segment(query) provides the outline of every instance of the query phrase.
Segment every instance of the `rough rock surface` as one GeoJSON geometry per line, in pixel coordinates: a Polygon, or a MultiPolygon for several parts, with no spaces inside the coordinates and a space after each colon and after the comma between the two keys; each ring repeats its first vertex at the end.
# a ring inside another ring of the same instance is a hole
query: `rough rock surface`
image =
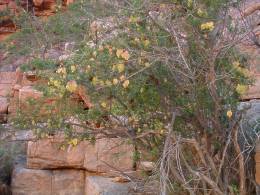
{"type": "Polygon", "coordinates": [[[260,61],[260,51],[259,47],[260,43],[260,32],[259,23],[260,17],[259,0],[244,0],[240,2],[240,10],[242,10],[242,14],[238,9],[234,8],[230,10],[230,14],[233,19],[232,22],[238,26],[236,38],[240,38],[241,41],[239,43],[236,47],[241,53],[249,58],[248,61],[249,68],[252,75],[252,79],[255,79],[256,81],[254,85],[250,87],[248,93],[242,97],[242,100],[259,99],[260,97],[260,65],[259,67],[260,61]]]}
{"type": "Polygon", "coordinates": [[[15,195],[84,195],[85,187],[85,172],[81,170],[54,170],[56,171],[48,170],[42,170],[28,169],[20,165],[16,165],[16,166],[13,172],[12,181],[12,194],[15,195]]]}
{"type": "Polygon", "coordinates": [[[12,191],[13,195],[51,195],[52,191],[51,192],[52,180],[52,172],[48,170],[37,170],[27,169],[23,167],[16,167],[13,172],[12,179],[12,191]]]}
{"type": "Polygon", "coordinates": [[[134,151],[133,146],[126,143],[123,139],[115,138],[105,139],[105,138],[97,140],[94,145],[87,141],[81,141],[78,145],[74,147],[70,145],[64,150],[59,149],[60,145],[65,141],[62,137],[55,136],[57,137],[42,139],[34,142],[32,141],[28,142],[27,157],[27,167],[34,169],[47,169],[68,168],[85,169],[89,171],[98,172],[112,172],[116,170],[124,171],[128,171],[132,170],[133,166],[133,155],[134,151]]]}
{"type": "Polygon", "coordinates": [[[14,72],[0,72],[0,97],[8,97],[12,91],[12,87],[15,81],[16,75],[14,72]]]}
{"type": "Polygon", "coordinates": [[[85,190],[85,171],[72,169],[73,170],[55,170],[53,171],[52,182],[52,195],[83,195],[85,190]]]}
{"type": "Polygon", "coordinates": [[[27,166],[28,168],[37,169],[44,169],[67,168],[83,168],[84,162],[84,156],[86,152],[86,150],[92,151],[94,147],[91,144],[87,145],[83,142],[79,143],[76,147],[69,146],[65,150],[61,150],[60,147],[64,140],[64,139],[57,137],[53,138],[55,139],[42,139],[35,142],[31,141],[28,143],[27,158],[27,166]]]}
{"type": "Polygon", "coordinates": [[[113,182],[113,179],[109,178],[102,177],[98,176],[90,176],[86,177],[86,195],[124,195],[131,194],[130,190],[131,186],[131,183],[119,183],[113,182]]]}
{"type": "Polygon", "coordinates": [[[95,148],[95,152],[94,157],[87,152],[86,153],[85,155],[84,166],[87,170],[98,172],[112,172],[117,170],[124,171],[128,171],[132,170],[133,166],[133,157],[134,149],[132,145],[125,143],[125,140],[118,138],[112,138],[104,139],[99,139],[96,141],[95,148]],[[93,159],[95,158],[97,159],[95,160],[93,159]]]}

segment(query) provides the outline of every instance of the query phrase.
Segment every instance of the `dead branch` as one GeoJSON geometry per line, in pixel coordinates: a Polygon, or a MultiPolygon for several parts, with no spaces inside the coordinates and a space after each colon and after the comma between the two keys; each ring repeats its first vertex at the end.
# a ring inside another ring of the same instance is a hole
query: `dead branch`
{"type": "Polygon", "coordinates": [[[238,156],[239,170],[239,181],[240,179],[239,189],[240,195],[246,195],[246,174],[245,170],[244,157],[241,151],[241,150],[238,140],[238,127],[236,128],[235,129],[233,142],[235,147],[235,150],[238,156]]]}

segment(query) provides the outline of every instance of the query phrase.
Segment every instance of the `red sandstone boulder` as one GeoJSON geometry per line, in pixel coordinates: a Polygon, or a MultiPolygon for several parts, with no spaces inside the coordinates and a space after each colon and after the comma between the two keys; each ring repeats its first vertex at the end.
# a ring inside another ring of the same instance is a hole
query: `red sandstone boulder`
{"type": "Polygon", "coordinates": [[[6,97],[10,95],[11,95],[12,89],[12,87],[15,82],[16,74],[12,72],[0,72],[0,97],[3,96],[1,97],[6,97]]]}
{"type": "Polygon", "coordinates": [[[12,90],[12,84],[1,84],[0,82],[0,97],[7,97],[11,94],[12,90]]]}
{"type": "Polygon", "coordinates": [[[81,170],[53,170],[55,171],[49,170],[42,170],[28,169],[18,164],[13,171],[12,180],[12,194],[15,195],[84,195],[85,187],[85,172],[81,170]]]}
{"type": "Polygon", "coordinates": [[[128,171],[132,170],[133,166],[133,156],[134,150],[133,146],[127,143],[123,139],[119,138],[109,138],[98,139],[95,144],[93,144],[87,141],[82,141],[76,147],[69,145],[65,150],[59,149],[64,140],[61,136],[55,136],[53,137],[39,140],[34,142],[32,141],[28,142],[27,157],[27,167],[35,169],[45,169],[76,168],[85,169],[89,171],[96,172],[102,172],[111,173],[117,170],[124,171],[128,171]]]}
{"type": "Polygon", "coordinates": [[[52,171],[46,170],[37,170],[27,169],[23,167],[19,166],[16,166],[13,172],[12,179],[12,194],[15,195],[52,195],[52,171]]]}
{"type": "Polygon", "coordinates": [[[133,167],[133,157],[134,149],[132,145],[126,143],[126,140],[119,138],[106,138],[102,139],[98,139],[95,144],[96,159],[94,160],[93,161],[92,151],[86,151],[85,155],[84,164],[84,168],[87,170],[97,172],[107,172],[111,173],[117,171],[115,170],[126,171],[131,171],[133,167]]]}
{"type": "Polygon", "coordinates": [[[64,141],[63,137],[57,136],[51,138],[42,139],[35,142],[31,141],[28,143],[27,156],[27,167],[34,169],[45,169],[68,168],[75,168],[82,169],[84,164],[84,155],[86,150],[93,151],[94,147],[90,144],[85,144],[87,143],[82,142],[75,147],[70,146],[64,150],[60,149],[60,148],[64,141]]]}
{"type": "Polygon", "coordinates": [[[131,194],[131,188],[133,188],[134,187],[130,184],[132,183],[120,183],[114,182],[112,178],[108,178],[97,176],[87,176],[86,178],[85,195],[124,195],[131,194]]]}
{"type": "Polygon", "coordinates": [[[67,169],[69,170],[55,170],[53,171],[52,182],[52,195],[85,195],[84,190],[85,192],[85,171],[81,170],[71,169],[67,169]]]}

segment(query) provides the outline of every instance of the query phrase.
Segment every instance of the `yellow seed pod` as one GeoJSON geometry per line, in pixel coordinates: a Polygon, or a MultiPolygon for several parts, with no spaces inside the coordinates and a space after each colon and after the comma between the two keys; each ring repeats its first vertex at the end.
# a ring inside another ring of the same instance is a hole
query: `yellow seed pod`
{"type": "Polygon", "coordinates": [[[207,22],[202,24],[201,24],[200,28],[202,29],[200,30],[207,31],[212,31],[214,28],[214,22],[207,22]]]}
{"type": "Polygon", "coordinates": [[[117,49],[116,51],[116,55],[119,59],[124,51],[122,50],[124,49],[117,49]]]}
{"type": "Polygon", "coordinates": [[[69,81],[66,86],[66,89],[70,92],[72,93],[76,91],[78,86],[77,87],[77,82],[74,80],[70,81],[69,81]]]}
{"type": "Polygon", "coordinates": [[[60,146],[60,150],[65,151],[66,148],[65,145],[61,145],[63,146],[60,146]]]}
{"type": "Polygon", "coordinates": [[[71,68],[71,72],[74,73],[76,71],[76,67],[77,66],[73,65],[69,68],[71,68]]]}
{"type": "Polygon", "coordinates": [[[123,64],[117,64],[117,69],[119,73],[123,72],[125,69],[125,65],[123,64]]]}
{"type": "Polygon", "coordinates": [[[228,118],[231,118],[233,114],[231,110],[228,110],[226,114],[228,118]]]}
{"type": "Polygon", "coordinates": [[[107,106],[106,102],[102,102],[101,105],[103,108],[106,108],[107,106]]]}
{"type": "Polygon", "coordinates": [[[244,95],[247,91],[248,90],[248,86],[240,84],[238,84],[236,88],[236,92],[241,95],[244,95]]]}
{"type": "Polygon", "coordinates": [[[60,81],[56,80],[54,80],[53,83],[54,86],[58,88],[58,87],[62,86],[61,85],[60,81]]]}
{"type": "Polygon", "coordinates": [[[102,88],[105,84],[106,83],[102,80],[99,80],[99,84],[102,88]]]}
{"type": "Polygon", "coordinates": [[[126,88],[129,86],[130,82],[129,80],[125,80],[123,83],[123,87],[126,88]]]}
{"type": "Polygon", "coordinates": [[[106,80],[105,83],[107,86],[112,86],[112,82],[108,80],[106,80]]]}
{"type": "Polygon", "coordinates": [[[145,65],[146,68],[147,66],[147,68],[151,66],[151,64],[147,62],[143,65],[145,65]]]}
{"type": "Polygon", "coordinates": [[[75,145],[76,147],[78,143],[78,139],[76,138],[75,138],[71,140],[70,139],[69,144],[75,147],[75,145]]]}
{"type": "Polygon", "coordinates": [[[145,40],[143,43],[145,47],[148,47],[150,43],[150,41],[149,40],[145,40]]]}
{"type": "Polygon", "coordinates": [[[117,78],[114,78],[113,81],[113,85],[117,85],[118,83],[119,82],[117,78]]]}
{"type": "Polygon", "coordinates": [[[93,77],[92,82],[93,85],[97,85],[99,81],[100,80],[96,77],[93,77]]]}

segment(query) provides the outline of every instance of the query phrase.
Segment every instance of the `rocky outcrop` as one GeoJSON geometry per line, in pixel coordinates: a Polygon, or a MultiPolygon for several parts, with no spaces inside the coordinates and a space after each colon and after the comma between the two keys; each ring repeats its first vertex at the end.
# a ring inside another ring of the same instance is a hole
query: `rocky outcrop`
{"type": "Polygon", "coordinates": [[[75,146],[68,146],[65,150],[59,149],[59,144],[64,140],[61,136],[57,137],[53,137],[40,140],[34,142],[30,141],[28,145],[27,154],[27,164],[23,162],[20,162],[15,166],[12,177],[12,184],[11,186],[13,195],[106,195],[122,195],[131,194],[130,192],[133,186],[128,180],[118,179],[114,176],[118,176],[125,172],[133,170],[133,147],[122,140],[118,138],[106,139],[98,139],[95,144],[85,141],[81,142],[75,146]]]}
{"type": "Polygon", "coordinates": [[[13,171],[12,182],[12,194],[15,195],[66,195],[64,194],[71,195],[84,195],[85,187],[85,172],[82,170],[54,170],[56,171],[48,170],[42,170],[28,169],[18,164],[13,171]]]}
{"type": "Polygon", "coordinates": [[[131,188],[133,188],[132,184],[130,183],[118,183],[113,181],[113,178],[108,178],[97,176],[90,176],[86,177],[86,189],[85,194],[88,195],[124,195],[131,194],[131,188]]]}
{"type": "Polygon", "coordinates": [[[260,67],[259,69],[260,60],[259,56],[260,56],[260,33],[259,23],[260,17],[259,0],[244,0],[239,3],[240,9],[235,8],[231,8],[229,13],[232,19],[233,19],[232,23],[236,25],[236,33],[232,34],[231,32],[232,39],[238,40],[236,46],[239,52],[248,57],[248,67],[250,71],[251,75],[251,79],[255,80],[255,83],[251,86],[250,86],[248,91],[241,99],[243,100],[260,99],[260,67]]]}
{"type": "Polygon", "coordinates": [[[12,90],[12,87],[15,82],[16,76],[16,74],[12,72],[0,72],[0,123],[3,123],[7,121],[7,117],[9,104],[9,98],[11,94],[12,90]]]}
{"type": "Polygon", "coordinates": [[[55,136],[55,137],[43,139],[34,142],[32,141],[28,142],[27,157],[27,167],[33,169],[58,169],[65,168],[84,169],[93,172],[106,172],[125,171],[131,171],[133,168],[133,158],[134,150],[133,146],[125,142],[125,140],[118,138],[105,138],[99,139],[93,144],[88,141],[84,141],[80,142],[77,146],[73,146],[69,145],[66,149],[60,149],[60,146],[64,143],[64,139],[60,137],[55,136]]]}
{"type": "Polygon", "coordinates": [[[104,177],[100,176],[90,176],[89,173],[82,170],[69,169],[63,170],[42,170],[28,169],[20,165],[17,165],[14,170],[12,178],[12,194],[15,195],[124,195],[131,194],[133,186],[130,182],[122,183],[113,181],[113,178],[104,177]]]}
{"type": "Polygon", "coordinates": [[[13,0],[1,0],[0,3],[0,12],[4,13],[0,16],[0,41],[5,40],[8,36],[17,31],[17,27],[14,21],[13,20],[13,16],[17,15],[21,12],[23,12],[20,10],[25,10],[32,13],[37,16],[44,16],[44,17],[53,15],[58,9],[59,8],[63,7],[64,8],[70,4],[74,2],[74,0],[62,0],[62,4],[60,5],[59,6],[60,1],[56,0],[30,0],[32,1],[24,0],[17,1],[13,0]]]}
{"type": "Polygon", "coordinates": [[[15,195],[51,195],[52,177],[52,172],[47,170],[30,170],[20,166],[19,166],[14,169],[12,177],[12,194],[15,195]]]}

